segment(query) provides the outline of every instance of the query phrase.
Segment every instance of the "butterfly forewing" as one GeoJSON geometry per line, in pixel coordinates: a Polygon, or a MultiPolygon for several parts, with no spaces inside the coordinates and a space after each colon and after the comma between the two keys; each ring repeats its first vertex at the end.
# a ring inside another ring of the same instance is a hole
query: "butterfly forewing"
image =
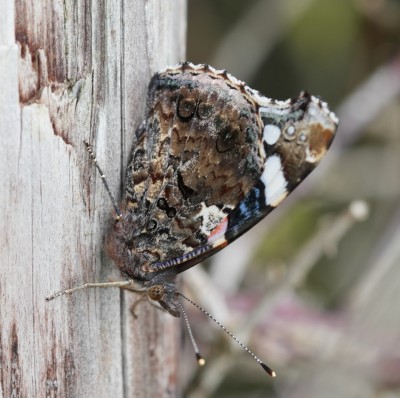
{"type": "Polygon", "coordinates": [[[125,196],[123,202],[124,218],[111,236],[111,255],[123,271],[132,276],[140,268],[142,277],[157,271],[174,269],[174,274],[181,272],[224,247],[258,222],[280,203],[318,164],[328,149],[337,127],[337,118],[320,99],[303,92],[298,98],[282,102],[268,99],[224,71],[218,71],[206,65],[193,65],[187,63],[155,75],[150,82],[145,121],[138,131],[127,172],[125,196]],[[127,250],[128,255],[121,253],[127,250]]]}
{"type": "Polygon", "coordinates": [[[172,75],[165,73],[154,77],[150,83],[147,114],[138,142],[133,151],[127,175],[126,190],[127,209],[142,215],[139,229],[143,235],[153,235],[159,262],[184,255],[206,244],[214,230],[244,199],[259,179],[265,159],[265,153],[262,143],[262,122],[257,112],[258,104],[244,97],[240,90],[229,86],[223,78],[215,79],[205,72],[196,75],[186,72],[172,75]]]}

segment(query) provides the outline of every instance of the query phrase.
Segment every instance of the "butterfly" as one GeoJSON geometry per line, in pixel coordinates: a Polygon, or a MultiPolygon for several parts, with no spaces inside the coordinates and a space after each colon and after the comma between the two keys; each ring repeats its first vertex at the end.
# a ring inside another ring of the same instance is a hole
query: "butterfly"
{"type": "MultiPolygon", "coordinates": [[[[106,240],[107,253],[126,277],[125,281],[101,284],[87,284],[87,287],[106,285],[125,287],[140,293],[154,305],[178,318],[183,310],[176,284],[177,275],[224,248],[269,214],[319,163],[326,153],[334,137],[339,120],[318,97],[302,92],[298,97],[284,101],[278,101],[265,97],[225,71],[217,70],[207,65],[196,65],[186,62],[174,67],[170,67],[154,75],[149,84],[145,119],[137,131],[127,168],[124,193],[120,206],[113,200],[117,216],[106,240]]],[[[104,181],[103,173],[97,164],[104,181]]]]}

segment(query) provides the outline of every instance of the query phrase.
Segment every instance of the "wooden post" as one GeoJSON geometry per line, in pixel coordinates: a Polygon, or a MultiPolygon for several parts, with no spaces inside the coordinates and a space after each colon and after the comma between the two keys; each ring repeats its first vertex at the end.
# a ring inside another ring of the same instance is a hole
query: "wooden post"
{"type": "Polygon", "coordinates": [[[135,130],[144,116],[147,85],[152,74],[160,68],[184,59],[186,16],[186,0],[87,1],[83,0],[2,0],[0,8],[0,287],[0,397],[176,397],[179,321],[145,304],[138,308],[136,320],[128,310],[135,298],[133,294],[111,289],[84,291],[46,303],[45,297],[55,291],[88,282],[121,278],[113,265],[104,255],[103,240],[112,216],[112,206],[82,143],[83,138],[90,141],[105,172],[112,191],[120,198],[123,178],[135,130]]]}

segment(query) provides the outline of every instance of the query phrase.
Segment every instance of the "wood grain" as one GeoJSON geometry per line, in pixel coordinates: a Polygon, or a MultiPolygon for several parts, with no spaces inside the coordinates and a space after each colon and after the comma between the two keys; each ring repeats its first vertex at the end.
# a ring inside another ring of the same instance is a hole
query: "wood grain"
{"type": "Polygon", "coordinates": [[[92,143],[99,162],[106,173],[112,192],[120,198],[124,171],[134,132],[143,117],[148,80],[155,71],[184,58],[186,19],[186,0],[106,2],[101,1],[3,0],[0,22],[0,186],[2,191],[0,207],[0,397],[177,397],[177,365],[179,321],[144,304],[138,308],[138,318],[134,319],[128,310],[135,295],[111,289],[84,291],[46,303],[45,297],[55,291],[88,282],[121,279],[114,266],[104,255],[103,240],[112,216],[112,206],[82,144],[83,138],[92,143]]]}

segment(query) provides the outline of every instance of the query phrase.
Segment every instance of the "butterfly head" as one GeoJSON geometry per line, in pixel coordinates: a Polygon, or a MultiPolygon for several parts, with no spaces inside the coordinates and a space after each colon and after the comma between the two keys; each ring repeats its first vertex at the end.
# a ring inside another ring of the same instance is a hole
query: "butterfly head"
{"type": "Polygon", "coordinates": [[[178,294],[176,288],[175,283],[171,282],[170,283],[160,282],[159,284],[155,284],[148,287],[147,291],[147,295],[150,302],[155,306],[165,310],[175,317],[180,317],[180,308],[178,300],[178,294]]]}

